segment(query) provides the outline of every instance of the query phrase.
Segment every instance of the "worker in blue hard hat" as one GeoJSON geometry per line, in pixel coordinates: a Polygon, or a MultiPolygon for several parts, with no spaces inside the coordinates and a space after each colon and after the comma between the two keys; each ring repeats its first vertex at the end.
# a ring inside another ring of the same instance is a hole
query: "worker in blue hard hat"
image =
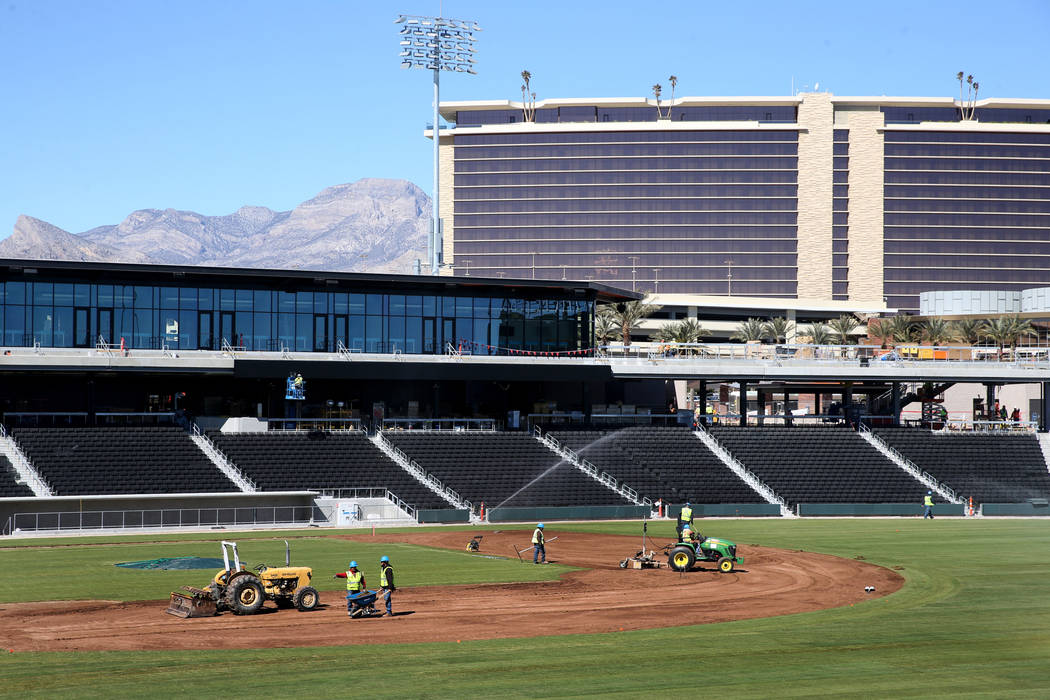
{"type": "Polygon", "coordinates": [[[682,534],[683,529],[687,525],[691,527],[693,524],[693,513],[690,502],[686,502],[679,513],[676,530],[677,530],[679,537],[679,541],[684,541],[682,534]]]}
{"type": "Polygon", "coordinates": [[[348,571],[335,574],[334,578],[346,578],[347,602],[348,615],[352,616],[355,605],[353,598],[367,589],[363,573],[358,570],[358,566],[356,561],[350,561],[348,567],[348,571]]]}
{"type": "Polygon", "coordinates": [[[396,590],[394,583],[394,571],[392,567],[388,556],[382,555],[380,561],[380,586],[383,592],[387,616],[393,616],[391,600],[392,593],[396,590]]]}
{"type": "Polygon", "coordinates": [[[537,524],[532,540],[534,555],[534,564],[542,563],[546,565],[545,548],[544,523],[541,522],[537,524]]]}
{"type": "Polygon", "coordinates": [[[932,490],[928,490],[923,502],[924,510],[923,519],[934,519],[933,510],[932,490]]]}

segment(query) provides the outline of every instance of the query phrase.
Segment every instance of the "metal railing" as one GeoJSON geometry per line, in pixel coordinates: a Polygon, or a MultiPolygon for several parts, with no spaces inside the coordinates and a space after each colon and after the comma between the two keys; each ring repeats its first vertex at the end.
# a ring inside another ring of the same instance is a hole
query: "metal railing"
{"type": "Polygon", "coordinates": [[[906,469],[925,482],[933,485],[954,503],[960,502],[954,489],[917,465],[887,442],[871,431],[869,427],[862,423],[858,429],[861,434],[869,436],[879,449],[889,453],[894,460],[904,465],[906,469]]]}
{"type": "MultiPolygon", "coordinates": [[[[384,487],[349,487],[347,488],[313,488],[308,490],[319,492],[322,497],[336,499],[384,498],[390,501],[399,509],[408,515],[409,519],[416,519],[416,507],[404,501],[395,494],[384,487]]],[[[383,519],[405,519],[402,517],[397,518],[380,518],[383,519]]]]}
{"type": "Polygon", "coordinates": [[[193,440],[206,454],[213,463],[243,492],[248,493],[258,492],[258,485],[241,470],[214,443],[199,427],[196,423],[192,423],[193,440]]]}
{"type": "Polygon", "coordinates": [[[4,528],[5,535],[25,532],[168,528],[235,527],[329,524],[332,511],[316,506],[246,506],[242,507],[219,507],[188,509],[143,509],[16,513],[9,518],[4,528]]]}
{"type": "Polygon", "coordinates": [[[394,430],[408,430],[470,432],[492,432],[498,430],[498,425],[496,419],[462,418],[432,419],[414,418],[384,418],[381,423],[380,429],[385,431],[394,430]]]}
{"type": "Polygon", "coordinates": [[[775,490],[749,469],[726,448],[715,436],[701,426],[697,426],[696,436],[720,459],[729,464],[734,471],[743,476],[743,480],[769,501],[780,506],[782,514],[790,512],[785,499],[781,496],[777,495],[775,490]]]}
{"type": "Polygon", "coordinates": [[[403,468],[414,476],[419,481],[450,503],[458,508],[464,508],[473,512],[473,504],[460,496],[458,492],[444,484],[438,477],[424,469],[421,465],[388,440],[381,431],[377,431],[374,439],[380,448],[389,455],[403,468]]]}
{"type": "Polygon", "coordinates": [[[363,432],[362,422],[360,418],[272,418],[265,419],[268,431],[307,432],[318,430],[329,432],[363,432]]]}
{"type": "Polygon", "coordinates": [[[638,505],[646,505],[651,506],[653,502],[650,497],[639,497],[638,491],[625,484],[609,473],[602,470],[570,448],[564,446],[555,438],[548,433],[544,434],[540,426],[533,426],[533,432],[534,436],[571,464],[612,490],[638,505]]]}
{"type": "Polygon", "coordinates": [[[0,422],[0,440],[7,441],[11,449],[7,450],[0,450],[0,453],[6,453],[16,471],[25,480],[26,484],[33,492],[35,496],[50,496],[54,494],[54,490],[48,481],[44,479],[30,459],[26,456],[13,437],[9,436],[4,424],[0,422]]]}

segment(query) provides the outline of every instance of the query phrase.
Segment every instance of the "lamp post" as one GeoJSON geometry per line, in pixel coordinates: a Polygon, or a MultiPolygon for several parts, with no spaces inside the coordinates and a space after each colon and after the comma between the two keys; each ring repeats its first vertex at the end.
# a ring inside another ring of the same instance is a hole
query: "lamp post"
{"type": "Polygon", "coordinates": [[[734,264],[734,260],[728,259],[723,262],[728,266],[727,275],[727,296],[732,296],[732,268],[734,264]]]}
{"type": "Polygon", "coordinates": [[[439,75],[442,70],[475,74],[474,66],[475,40],[473,32],[482,31],[477,22],[438,17],[399,15],[395,23],[402,25],[400,30],[401,68],[418,68],[431,70],[433,74],[433,123],[432,127],[433,149],[433,210],[430,236],[428,240],[428,256],[432,275],[439,274],[441,265],[442,235],[439,207],[440,200],[439,177],[439,75]]]}

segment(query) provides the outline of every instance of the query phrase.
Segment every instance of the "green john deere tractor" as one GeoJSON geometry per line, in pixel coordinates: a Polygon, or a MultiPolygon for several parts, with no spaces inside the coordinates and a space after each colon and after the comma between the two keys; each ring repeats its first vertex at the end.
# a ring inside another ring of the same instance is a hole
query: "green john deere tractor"
{"type": "Polygon", "coordinates": [[[733,571],[736,564],[743,564],[744,560],[742,556],[737,556],[737,549],[736,544],[728,540],[717,538],[704,538],[697,541],[684,541],[666,546],[665,550],[668,554],[668,564],[672,570],[681,572],[691,570],[696,562],[715,562],[719,571],[723,573],[729,573],[733,571]]]}

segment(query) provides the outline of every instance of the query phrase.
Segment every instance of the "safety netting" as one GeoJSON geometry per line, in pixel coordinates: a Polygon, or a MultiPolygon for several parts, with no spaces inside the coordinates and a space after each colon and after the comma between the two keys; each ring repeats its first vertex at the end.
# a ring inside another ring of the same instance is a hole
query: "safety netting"
{"type": "Polygon", "coordinates": [[[223,568],[224,564],[223,560],[219,558],[214,558],[187,556],[185,557],[161,558],[130,562],[125,562],[114,564],[118,567],[137,569],[182,570],[223,568]]]}

